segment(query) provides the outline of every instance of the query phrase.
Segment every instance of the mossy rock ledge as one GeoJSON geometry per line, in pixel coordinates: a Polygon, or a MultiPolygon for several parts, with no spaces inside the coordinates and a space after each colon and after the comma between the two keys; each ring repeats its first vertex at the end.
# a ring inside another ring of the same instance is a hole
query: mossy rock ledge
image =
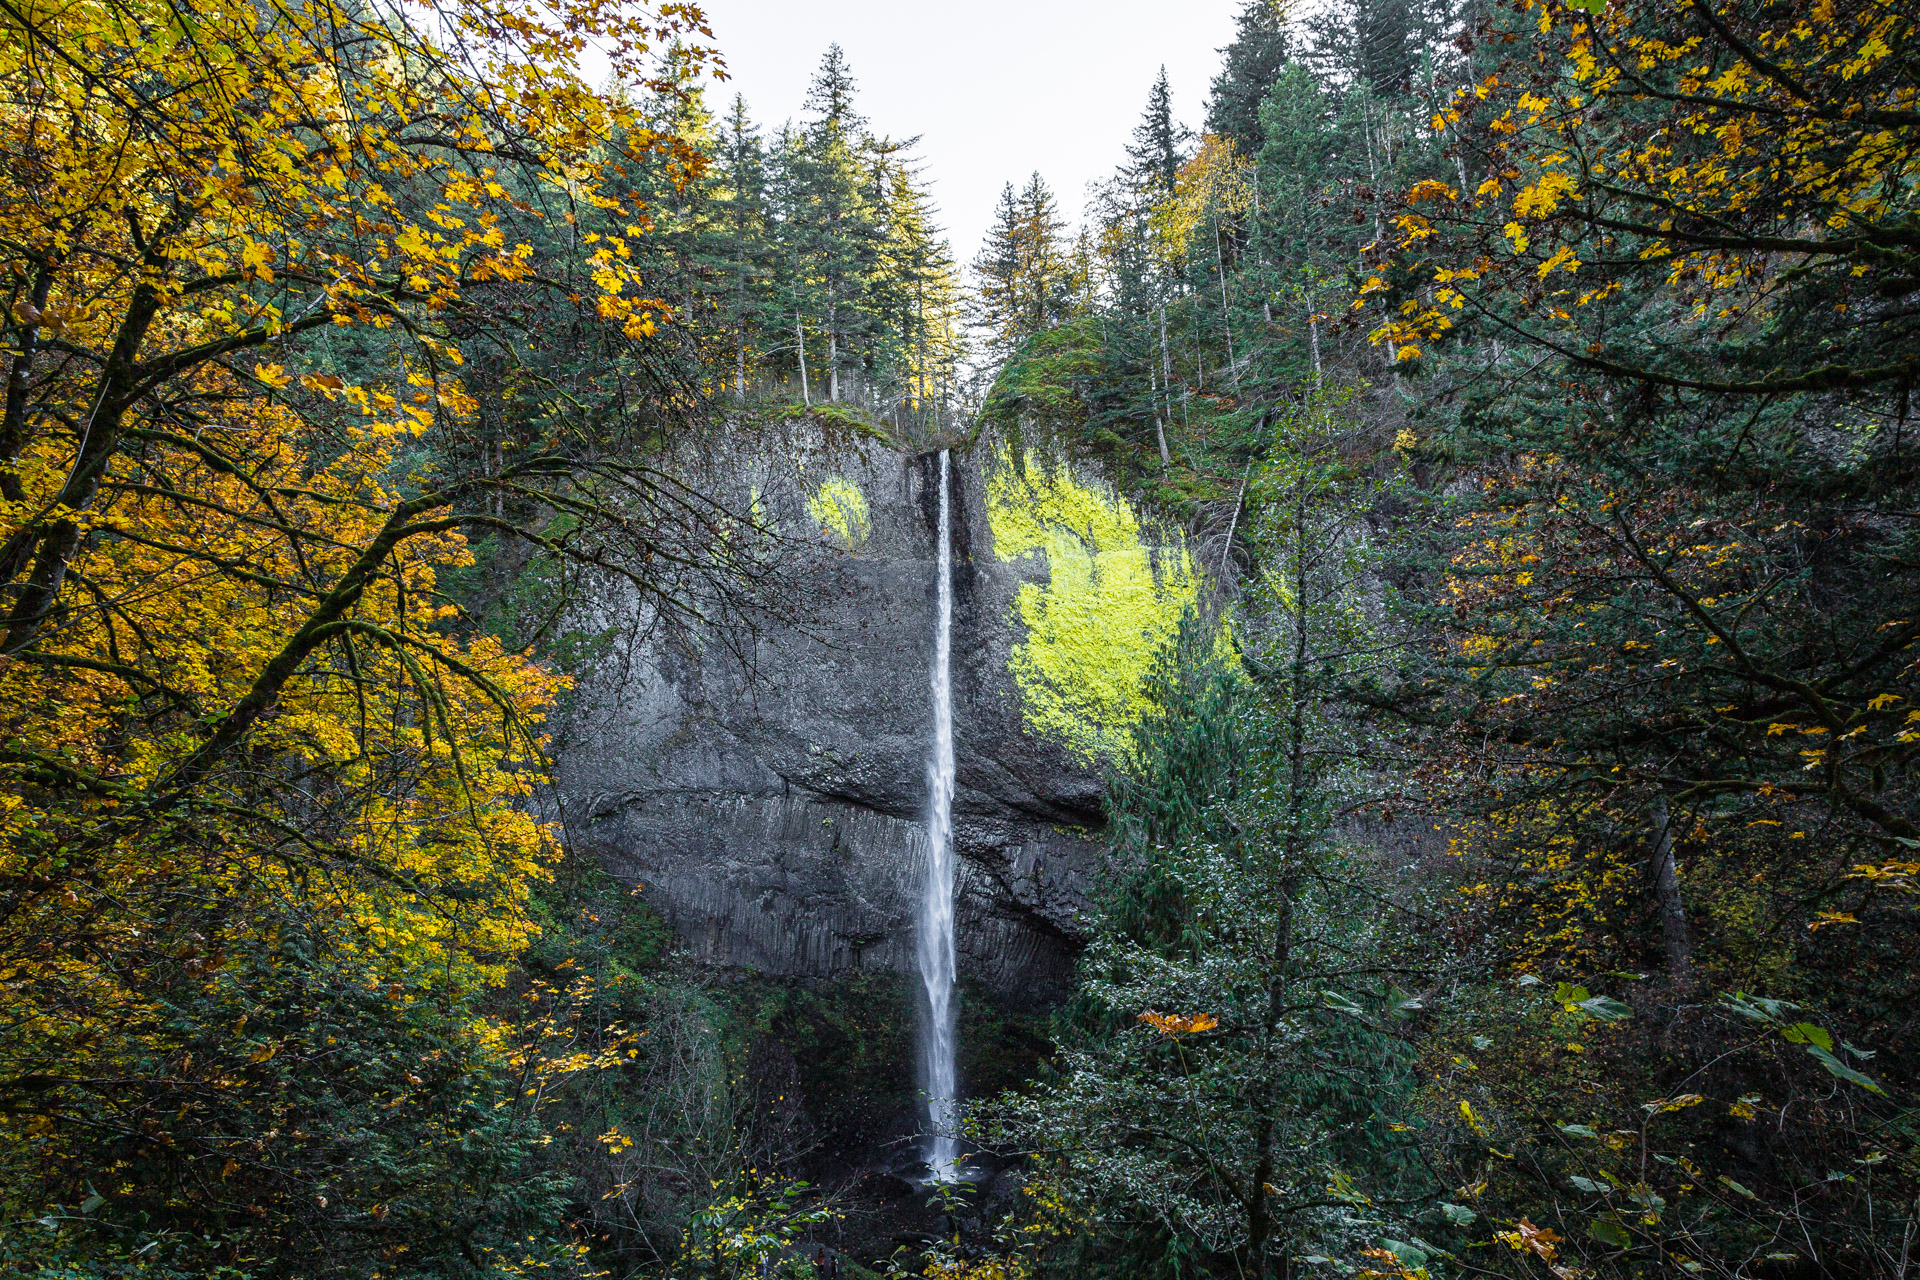
{"type": "MultiPolygon", "coordinates": [[[[799,978],[915,968],[914,921],[924,854],[939,474],[937,457],[802,421],[725,461],[735,500],[805,548],[790,560],[798,610],[757,637],[744,664],[712,638],[668,642],[612,587],[577,621],[612,641],[580,679],[554,739],[559,797],[571,826],[615,876],[636,885],[698,959],[799,978]]],[[[1124,748],[1148,663],[1198,589],[1192,557],[1089,470],[986,436],[952,457],[953,679],[957,768],[954,839],[961,858],[958,930],[962,973],[1012,1003],[1047,1004],[1065,992],[1080,937],[1080,914],[1100,835],[1103,780],[1124,748]]]]}

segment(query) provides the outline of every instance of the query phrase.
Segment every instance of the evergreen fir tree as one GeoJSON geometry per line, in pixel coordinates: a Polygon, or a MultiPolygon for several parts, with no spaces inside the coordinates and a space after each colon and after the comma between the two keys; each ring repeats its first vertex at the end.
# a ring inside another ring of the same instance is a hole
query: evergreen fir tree
{"type": "Polygon", "coordinates": [[[1410,90],[1418,43],[1413,14],[1407,0],[1365,0],[1356,6],[1359,65],[1362,76],[1375,95],[1384,98],[1402,96],[1410,90]]]}
{"type": "Polygon", "coordinates": [[[1287,63],[1290,44],[1284,13],[1272,0],[1248,0],[1238,17],[1235,39],[1221,52],[1226,62],[1213,82],[1206,132],[1232,140],[1243,156],[1257,154],[1264,140],[1260,126],[1259,109],[1287,63]]]}
{"type": "Polygon", "coordinates": [[[931,197],[910,163],[894,158],[880,169],[886,181],[882,196],[886,233],[881,268],[876,274],[884,330],[890,341],[890,363],[897,373],[901,389],[917,406],[942,400],[951,391],[962,355],[959,290],[953,258],[935,223],[931,197]]]}
{"type": "Polygon", "coordinates": [[[1130,163],[1126,172],[1137,188],[1153,197],[1167,197],[1174,192],[1188,134],[1176,121],[1173,115],[1170,84],[1163,64],[1149,93],[1148,104],[1127,148],[1130,163]]]}
{"type": "Polygon", "coordinates": [[[721,136],[717,164],[720,180],[725,256],[718,306],[724,318],[723,324],[734,350],[733,378],[736,395],[743,398],[761,330],[779,318],[770,314],[771,300],[769,289],[773,273],[766,203],[767,181],[764,150],[757,129],[748,116],[744,96],[735,95],[721,136]]]}
{"type": "Polygon", "coordinates": [[[1364,86],[1377,99],[1403,98],[1413,87],[1415,68],[1422,55],[1429,14],[1416,10],[1414,0],[1347,0],[1310,18],[1306,25],[1311,34],[1312,58],[1324,79],[1334,83],[1364,86]]]}
{"type": "Polygon", "coordinates": [[[976,281],[974,296],[974,323],[985,332],[991,351],[1003,358],[1017,342],[1021,226],[1020,203],[1010,182],[1005,185],[983,245],[971,268],[976,281]]]}
{"type": "Polygon", "coordinates": [[[804,104],[805,110],[813,116],[815,128],[834,131],[844,136],[858,138],[866,133],[869,123],[855,110],[854,101],[857,88],[843,48],[837,42],[830,44],[810,85],[804,104]]]}
{"type": "Polygon", "coordinates": [[[818,343],[808,352],[807,331],[818,331],[816,308],[822,294],[817,267],[817,230],[807,188],[808,169],[803,135],[787,124],[775,135],[768,175],[768,202],[772,223],[772,249],[776,270],[773,289],[778,313],[776,348],[784,354],[778,365],[800,383],[803,400],[811,401],[813,376],[820,368],[818,343]]]}
{"type": "Polygon", "coordinates": [[[1073,296],[1073,267],[1064,242],[1064,228],[1053,195],[1037,171],[1018,194],[1010,183],[1005,186],[990,231],[972,269],[978,282],[975,303],[975,323],[987,332],[989,348],[1004,359],[1026,338],[1059,323],[1069,312],[1073,296]]]}
{"type": "Polygon", "coordinates": [[[1064,242],[1065,227],[1052,192],[1036,170],[1019,196],[1019,212],[1021,227],[1021,309],[1024,328],[1031,334],[1052,326],[1064,317],[1070,304],[1072,270],[1064,242]]]}
{"type": "Polygon", "coordinates": [[[880,229],[869,191],[871,168],[866,123],[853,108],[854,84],[841,47],[834,44],[824,57],[805,101],[812,116],[799,136],[801,145],[792,155],[796,193],[807,213],[800,223],[799,249],[811,263],[821,294],[816,303],[826,348],[822,354],[829,401],[842,399],[842,374],[869,334],[866,289],[868,270],[880,229]]]}

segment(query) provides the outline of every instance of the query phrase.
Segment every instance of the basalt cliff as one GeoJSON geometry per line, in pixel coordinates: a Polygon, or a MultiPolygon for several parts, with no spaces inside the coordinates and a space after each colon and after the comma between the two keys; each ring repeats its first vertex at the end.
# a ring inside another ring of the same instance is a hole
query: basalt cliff
{"type": "MultiPolygon", "coordinates": [[[[798,608],[741,647],[667,641],[610,604],[595,621],[608,643],[579,683],[557,740],[558,794],[571,830],[616,877],[635,885],[698,959],[778,975],[813,977],[914,968],[914,910],[924,858],[938,463],[871,435],[801,420],[729,465],[742,501],[799,549],[789,570],[798,608]]],[[[953,452],[953,653],[960,972],[1014,1003],[1043,1003],[1065,991],[1100,829],[1103,774],[1123,750],[1148,666],[1198,589],[1191,558],[1086,469],[989,437],[953,452]]]]}

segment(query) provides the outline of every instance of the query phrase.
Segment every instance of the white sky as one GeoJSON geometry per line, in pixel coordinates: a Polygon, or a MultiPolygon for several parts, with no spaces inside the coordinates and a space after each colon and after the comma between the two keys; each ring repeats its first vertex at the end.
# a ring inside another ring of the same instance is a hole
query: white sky
{"type": "Polygon", "coordinates": [[[1161,64],[1168,69],[1178,119],[1196,129],[1203,120],[1207,91],[1233,30],[1238,0],[997,0],[950,4],[888,0],[702,0],[730,75],[709,100],[718,114],[738,91],[765,132],[800,113],[807,86],[829,43],[843,46],[858,87],[858,106],[877,132],[922,139],[918,150],[956,257],[964,267],[974,256],[1003,185],[1039,170],[1057,195],[1069,223],[1077,223],[1087,182],[1112,174],[1161,64]]]}

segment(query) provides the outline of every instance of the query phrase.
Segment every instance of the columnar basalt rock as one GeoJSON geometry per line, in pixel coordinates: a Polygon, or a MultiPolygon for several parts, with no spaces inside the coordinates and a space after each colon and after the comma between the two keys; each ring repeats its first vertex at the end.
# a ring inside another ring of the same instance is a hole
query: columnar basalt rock
{"type": "MultiPolygon", "coordinates": [[[[638,885],[698,958],[778,974],[825,976],[857,969],[913,970],[915,910],[922,868],[930,714],[927,674],[933,636],[937,454],[906,455],[873,438],[832,442],[811,436],[785,454],[746,459],[739,470],[766,521],[816,546],[796,567],[805,609],[755,642],[748,663],[697,644],[670,645],[630,630],[610,604],[594,626],[612,631],[611,651],[584,675],[556,740],[559,795],[571,828],[615,875],[638,885]]],[[[1078,918],[1101,824],[1102,759],[1035,721],[1015,671],[1030,629],[1019,603],[1048,588],[1056,554],[995,555],[986,481],[1011,455],[983,446],[953,455],[953,693],[957,770],[954,810],[960,970],[1015,1002],[1044,1002],[1064,992],[1079,939],[1078,918]]]]}

